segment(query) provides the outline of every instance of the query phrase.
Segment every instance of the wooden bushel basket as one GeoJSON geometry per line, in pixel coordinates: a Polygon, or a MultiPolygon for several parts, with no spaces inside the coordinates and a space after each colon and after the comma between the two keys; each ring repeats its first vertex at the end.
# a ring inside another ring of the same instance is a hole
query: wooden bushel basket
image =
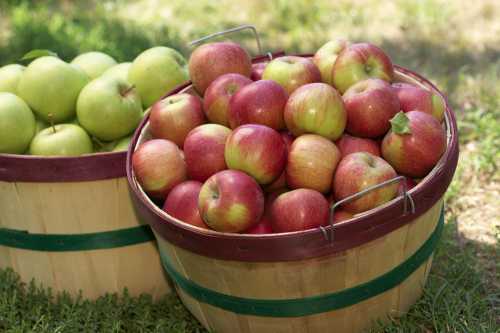
{"type": "MultiPolygon", "coordinates": [[[[414,188],[408,192],[414,203],[413,212],[403,213],[409,196],[401,196],[379,207],[334,225],[305,231],[263,235],[221,233],[188,225],[166,214],[151,201],[138,185],[131,166],[131,155],[138,145],[149,138],[148,121],[143,122],[136,132],[128,152],[127,173],[135,207],[140,218],[151,225],[158,241],[164,267],[175,283],[178,294],[191,313],[208,329],[221,333],[250,332],[254,333],[271,332],[360,332],[372,326],[372,321],[405,314],[421,295],[432,263],[432,254],[443,227],[443,196],[453,176],[458,160],[457,128],[454,114],[447,103],[444,123],[447,133],[447,149],[435,168],[414,188]]],[[[409,82],[434,91],[445,98],[431,83],[419,75],[396,65],[396,81],[409,82]]],[[[193,92],[191,86],[186,85],[171,93],[183,91],[193,92]]]]}
{"type": "Polygon", "coordinates": [[[81,292],[83,297],[93,299],[108,293],[121,293],[126,287],[131,295],[147,293],[156,298],[171,291],[161,265],[156,245],[149,226],[140,224],[134,213],[128,192],[125,168],[126,152],[113,152],[88,155],[77,157],[46,157],[0,154],[0,268],[12,267],[26,283],[33,279],[56,292],[66,291],[75,296],[81,292]]]}

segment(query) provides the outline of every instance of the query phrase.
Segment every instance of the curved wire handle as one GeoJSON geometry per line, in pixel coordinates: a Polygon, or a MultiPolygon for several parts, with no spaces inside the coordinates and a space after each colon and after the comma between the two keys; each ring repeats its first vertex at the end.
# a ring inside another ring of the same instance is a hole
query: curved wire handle
{"type": "Polygon", "coordinates": [[[330,228],[329,234],[324,227],[320,225],[320,228],[326,240],[333,244],[334,236],[333,220],[335,209],[339,206],[347,202],[357,199],[361,197],[367,193],[385,186],[391,184],[398,182],[402,182],[403,187],[403,191],[402,195],[404,200],[403,212],[403,216],[408,214],[408,208],[410,208],[410,212],[411,214],[415,213],[415,204],[413,199],[408,192],[406,181],[404,176],[397,176],[397,177],[390,179],[378,184],[372,186],[347,197],[339,201],[334,203],[330,208],[329,220],[330,228]]]}
{"type": "MultiPolygon", "coordinates": [[[[263,54],[260,38],[258,33],[256,27],[252,25],[246,24],[247,25],[243,25],[233,28],[214,33],[190,42],[187,45],[192,46],[200,43],[209,39],[211,39],[218,36],[225,35],[230,33],[237,32],[242,30],[249,29],[253,31],[256,40],[259,53],[259,54],[263,54]]],[[[268,55],[269,57],[269,52],[268,55]]],[[[272,59],[272,54],[271,57],[272,59]]]]}

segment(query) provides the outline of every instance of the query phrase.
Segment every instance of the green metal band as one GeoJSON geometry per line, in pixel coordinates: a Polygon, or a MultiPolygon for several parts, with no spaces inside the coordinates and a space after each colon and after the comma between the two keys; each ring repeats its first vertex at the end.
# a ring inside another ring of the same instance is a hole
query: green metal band
{"type": "Polygon", "coordinates": [[[57,252],[82,251],[90,250],[109,249],[133,245],[148,242],[154,240],[154,235],[148,225],[128,228],[104,232],[66,235],[62,234],[33,234],[23,231],[10,229],[0,228],[0,245],[15,248],[38,251],[57,252]]]}
{"type": "Polygon", "coordinates": [[[166,256],[162,255],[162,260],[164,268],[179,287],[192,297],[200,301],[231,312],[248,315],[271,317],[294,317],[311,315],[344,308],[358,303],[387,291],[401,283],[420,267],[432,254],[440,238],[444,223],[444,213],[442,209],[438,225],[432,234],[416,252],[404,262],[390,271],[370,281],[357,286],[340,291],[323,295],[294,299],[256,299],[237,297],[220,293],[201,286],[187,279],[176,271],[166,256]]]}

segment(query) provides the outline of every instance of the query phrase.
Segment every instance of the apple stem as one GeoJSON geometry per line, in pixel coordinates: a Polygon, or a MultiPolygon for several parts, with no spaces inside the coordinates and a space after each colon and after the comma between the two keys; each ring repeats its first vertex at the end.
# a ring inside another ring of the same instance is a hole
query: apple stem
{"type": "Polygon", "coordinates": [[[136,86],[132,84],[132,85],[128,87],[128,88],[121,92],[122,97],[126,97],[130,91],[131,92],[135,87],[136,86]]]}
{"type": "Polygon", "coordinates": [[[56,129],[54,124],[53,115],[54,114],[50,113],[48,115],[49,122],[53,131],[53,133],[56,133],[56,129]]]}

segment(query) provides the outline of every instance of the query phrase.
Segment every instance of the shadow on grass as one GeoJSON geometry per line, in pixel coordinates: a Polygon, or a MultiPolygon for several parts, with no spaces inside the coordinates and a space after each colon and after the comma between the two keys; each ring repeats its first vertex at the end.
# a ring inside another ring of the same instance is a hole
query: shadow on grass
{"type": "Polygon", "coordinates": [[[450,45],[434,40],[421,38],[417,36],[410,36],[403,43],[392,40],[384,40],[378,45],[390,55],[394,63],[411,69],[429,78],[438,79],[440,83],[445,84],[442,88],[448,95],[452,95],[456,92],[459,82],[461,73],[466,73],[472,75],[484,75],[488,74],[493,70],[499,72],[500,68],[500,49],[488,47],[483,50],[469,49],[461,48],[455,51],[450,45]]]}

